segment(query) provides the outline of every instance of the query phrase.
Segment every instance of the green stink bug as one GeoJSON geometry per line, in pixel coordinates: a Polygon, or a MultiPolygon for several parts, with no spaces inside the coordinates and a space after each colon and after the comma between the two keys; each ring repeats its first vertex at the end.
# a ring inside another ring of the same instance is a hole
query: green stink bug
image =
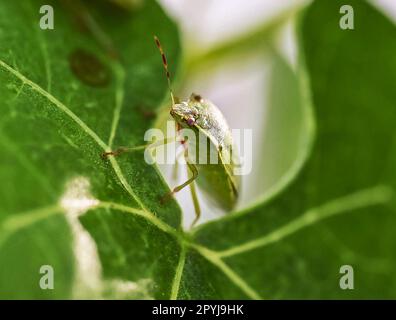
{"type": "MultiPolygon", "coordinates": [[[[240,177],[234,174],[237,157],[234,151],[233,141],[231,132],[222,113],[214,104],[198,95],[192,94],[188,100],[180,102],[175,99],[171,86],[170,74],[168,70],[168,66],[166,57],[159,40],[155,35],[155,42],[161,54],[172,102],[170,110],[170,114],[175,121],[179,132],[183,129],[190,129],[198,139],[181,140],[185,150],[184,154],[186,163],[192,174],[192,176],[184,183],[174,188],[168,196],[172,196],[186,186],[190,186],[196,217],[192,224],[193,225],[197,222],[200,216],[200,208],[197,197],[194,184],[196,182],[199,188],[211,203],[218,207],[228,211],[233,209],[237,203],[240,186],[240,177]],[[205,148],[204,154],[200,154],[201,144],[207,144],[209,148],[205,148]],[[193,162],[192,159],[199,160],[193,162]]],[[[133,148],[122,148],[115,151],[105,153],[105,155],[117,155],[126,151],[139,149],[142,147],[135,147],[133,148]]],[[[169,141],[165,141],[162,143],[169,143],[169,141]]],[[[158,145],[157,141],[154,144],[158,145]]]]}
{"type": "Polygon", "coordinates": [[[239,177],[233,174],[234,163],[232,158],[233,144],[231,133],[223,116],[217,107],[209,101],[202,99],[199,95],[192,94],[188,101],[175,104],[171,108],[170,113],[175,120],[179,127],[191,129],[199,139],[199,143],[187,141],[188,155],[190,159],[197,159],[194,164],[199,174],[196,178],[197,184],[206,196],[216,205],[225,210],[231,210],[236,204],[240,182],[239,177]],[[209,145],[203,156],[200,153],[202,143],[209,145]],[[214,163],[210,163],[211,158],[215,160],[214,163]]]}

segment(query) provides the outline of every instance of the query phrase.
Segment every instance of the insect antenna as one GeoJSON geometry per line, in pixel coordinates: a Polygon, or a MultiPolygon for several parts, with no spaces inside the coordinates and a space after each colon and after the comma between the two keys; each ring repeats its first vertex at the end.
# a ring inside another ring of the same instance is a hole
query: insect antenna
{"type": "Polygon", "coordinates": [[[157,36],[154,36],[155,43],[159,50],[162,58],[162,62],[165,70],[166,78],[167,76],[168,87],[171,96],[172,104],[175,105],[175,100],[171,85],[171,82],[170,73],[168,69],[168,65],[166,57],[160,42],[157,36]]]}

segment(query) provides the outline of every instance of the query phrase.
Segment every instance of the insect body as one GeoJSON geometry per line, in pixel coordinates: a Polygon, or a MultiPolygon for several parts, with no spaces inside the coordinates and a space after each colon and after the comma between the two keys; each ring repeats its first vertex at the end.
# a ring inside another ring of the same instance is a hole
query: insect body
{"type": "Polygon", "coordinates": [[[212,203],[226,210],[231,210],[236,204],[240,182],[239,176],[234,175],[233,171],[235,165],[233,156],[233,142],[231,133],[224,117],[217,107],[209,101],[203,99],[198,95],[192,94],[188,101],[172,105],[170,113],[180,127],[193,130],[197,139],[192,142],[188,141],[188,157],[197,160],[195,164],[198,172],[196,179],[198,185],[202,191],[212,203]],[[204,154],[199,154],[199,150],[204,150],[204,154]],[[207,147],[201,148],[202,144],[207,147]]]}
{"type": "MultiPolygon", "coordinates": [[[[228,211],[235,207],[238,197],[238,191],[240,187],[240,177],[234,174],[234,169],[236,165],[236,155],[234,151],[232,135],[224,117],[220,111],[214,104],[198,95],[194,94],[190,96],[189,100],[176,103],[171,86],[170,75],[168,68],[167,60],[160,43],[157,37],[154,37],[157,46],[161,53],[163,65],[165,70],[172,102],[170,113],[174,120],[176,121],[179,133],[185,129],[191,129],[196,139],[181,140],[185,150],[184,154],[186,163],[193,175],[184,183],[174,188],[169,195],[172,195],[181,190],[186,186],[190,186],[191,193],[195,209],[196,215],[193,226],[200,217],[200,208],[195,189],[194,183],[196,182],[206,197],[216,206],[228,211]],[[205,148],[201,148],[203,144],[205,148]]],[[[140,150],[142,146],[131,148],[121,148],[115,151],[107,152],[103,155],[117,155],[126,151],[140,150]]]]}
{"type": "MultiPolygon", "coordinates": [[[[195,180],[202,191],[214,204],[226,210],[231,210],[236,204],[238,197],[238,191],[240,187],[240,177],[234,174],[235,158],[232,136],[229,128],[224,117],[218,108],[214,104],[198,95],[192,94],[189,100],[180,103],[176,103],[171,86],[170,75],[168,69],[167,60],[158,38],[154,36],[157,47],[160,51],[165,70],[172,101],[172,105],[170,113],[178,125],[178,127],[192,129],[198,138],[199,144],[193,144],[189,140],[188,149],[188,157],[186,156],[187,164],[193,173],[193,177],[183,184],[173,190],[173,193],[178,191],[195,180]],[[204,149],[206,154],[199,154],[201,142],[209,144],[209,148],[204,149]],[[199,161],[193,164],[188,160],[192,156],[199,161]],[[217,160],[213,163],[206,158],[217,160]],[[202,157],[206,157],[205,161],[200,161],[202,157]]],[[[199,217],[200,212],[198,204],[196,200],[195,189],[191,188],[193,198],[196,211],[196,220],[192,223],[194,224],[199,217]]]]}

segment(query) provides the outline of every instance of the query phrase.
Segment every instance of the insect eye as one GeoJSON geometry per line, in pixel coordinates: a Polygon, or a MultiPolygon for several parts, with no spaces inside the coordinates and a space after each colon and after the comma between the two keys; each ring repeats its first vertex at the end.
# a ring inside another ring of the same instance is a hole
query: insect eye
{"type": "Polygon", "coordinates": [[[191,126],[195,123],[195,119],[191,117],[189,119],[188,117],[186,121],[189,126],[191,126]]]}

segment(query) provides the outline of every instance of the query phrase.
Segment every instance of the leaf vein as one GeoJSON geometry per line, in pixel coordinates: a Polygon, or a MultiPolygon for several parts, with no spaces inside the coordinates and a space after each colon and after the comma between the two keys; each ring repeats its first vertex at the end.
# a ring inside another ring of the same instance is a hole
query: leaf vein
{"type": "Polygon", "coordinates": [[[308,210],[299,217],[262,237],[222,251],[218,251],[217,254],[221,257],[227,257],[235,255],[261,247],[278,242],[304,228],[312,225],[330,217],[353,210],[375,205],[385,204],[389,202],[393,196],[394,193],[392,188],[388,186],[379,185],[372,188],[358,191],[354,193],[336,199],[314,208],[308,210]]]}
{"type": "Polygon", "coordinates": [[[181,280],[184,268],[186,256],[186,248],[182,243],[180,252],[179,261],[177,267],[175,271],[175,275],[172,284],[171,294],[170,299],[172,300],[176,300],[178,296],[181,280]]]}
{"type": "Polygon", "coordinates": [[[0,234],[0,246],[13,234],[22,229],[41,220],[45,219],[49,217],[62,212],[62,208],[56,204],[52,206],[44,207],[32,210],[27,211],[22,213],[16,214],[2,221],[0,228],[2,232],[0,234]]]}
{"type": "MultiPolygon", "coordinates": [[[[32,81],[0,59],[0,67],[6,70],[26,84],[47,99],[66,114],[76,123],[80,126],[82,130],[92,138],[104,151],[108,151],[110,149],[97,134],[90,128],[73,112],[66,106],[56,98],[37,84],[32,81]]],[[[112,166],[122,185],[127,191],[141,207],[144,210],[150,215],[154,216],[144,205],[136,195],[129,184],[126,180],[120,168],[118,163],[114,157],[111,157],[110,160],[112,166]]]]}
{"type": "Polygon", "coordinates": [[[190,245],[197,250],[200,254],[210,262],[217,267],[239,288],[248,296],[253,299],[258,300],[262,300],[261,296],[252,288],[233,270],[219,257],[218,253],[209,249],[208,248],[193,244],[190,245]]]}
{"type": "Polygon", "coordinates": [[[113,209],[134,214],[143,217],[154,225],[159,229],[167,233],[172,234],[178,238],[181,237],[180,236],[176,229],[175,229],[155,216],[155,215],[148,211],[135,208],[131,207],[121,204],[110,202],[101,201],[95,208],[100,208],[113,209]]]}

